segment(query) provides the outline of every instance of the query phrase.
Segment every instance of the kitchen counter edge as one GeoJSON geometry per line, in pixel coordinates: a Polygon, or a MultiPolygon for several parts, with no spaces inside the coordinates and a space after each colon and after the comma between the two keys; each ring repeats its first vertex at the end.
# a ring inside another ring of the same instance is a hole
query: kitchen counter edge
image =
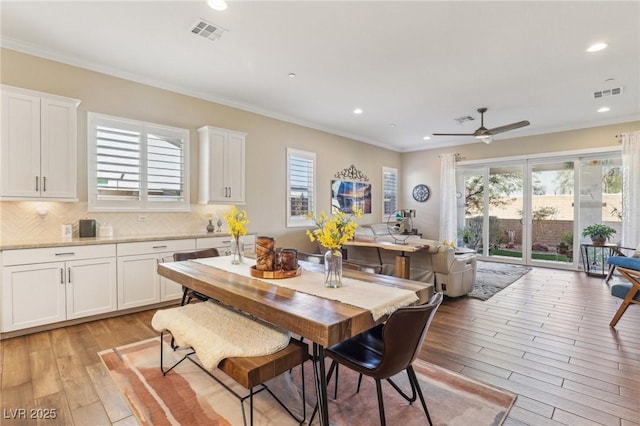
{"type": "Polygon", "coordinates": [[[0,243],[0,251],[37,248],[75,246],[137,242],[171,240],[222,237],[231,237],[226,233],[210,232],[212,233],[192,233],[164,235],[159,234],[149,235],[116,236],[110,237],[92,237],[82,238],[62,239],[47,241],[36,241],[18,242],[16,241],[0,243]]]}

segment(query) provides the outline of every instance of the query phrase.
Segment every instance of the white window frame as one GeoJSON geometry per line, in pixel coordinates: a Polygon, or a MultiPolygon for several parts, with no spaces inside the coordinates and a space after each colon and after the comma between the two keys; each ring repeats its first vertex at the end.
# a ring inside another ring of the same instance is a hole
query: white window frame
{"type": "Polygon", "coordinates": [[[188,129],[178,128],[124,118],[89,112],[87,122],[88,188],[88,211],[93,212],[105,211],[152,212],[190,212],[190,190],[189,186],[190,176],[189,169],[190,159],[189,155],[190,133],[188,129]],[[141,136],[140,155],[140,195],[138,200],[99,200],[97,184],[97,128],[101,125],[106,125],[117,128],[139,132],[141,136]],[[147,185],[147,134],[159,135],[181,140],[183,144],[183,158],[182,195],[181,200],[148,200],[147,185]]]}
{"type": "Polygon", "coordinates": [[[390,214],[398,210],[398,169],[394,168],[383,166],[382,171],[382,216],[385,220],[390,214]],[[391,211],[387,212],[385,209],[385,194],[386,180],[385,176],[388,174],[393,174],[395,177],[395,205],[391,211]]]}
{"type": "Polygon", "coordinates": [[[306,227],[313,226],[314,224],[313,220],[301,215],[292,216],[291,193],[291,175],[290,160],[293,158],[299,158],[304,159],[312,163],[311,191],[310,201],[309,199],[310,206],[309,213],[312,213],[315,217],[317,204],[316,179],[316,172],[317,168],[316,163],[316,153],[291,148],[287,148],[286,167],[287,171],[286,182],[286,217],[287,227],[306,227]]]}

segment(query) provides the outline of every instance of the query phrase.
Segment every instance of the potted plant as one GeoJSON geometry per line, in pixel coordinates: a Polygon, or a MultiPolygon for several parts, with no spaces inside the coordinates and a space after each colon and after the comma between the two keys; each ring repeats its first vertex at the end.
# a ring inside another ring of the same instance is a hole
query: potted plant
{"type": "Polygon", "coordinates": [[[571,232],[564,232],[561,237],[561,240],[556,247],[557,247],[557,252],[560,254],[567,254],[569,250],[573,245],[573,233],[571,232]]]}
{"type": "Polygon", "coordinates": [[[590,237],[594,246],[603,246],[606,241],[610,238],[610,236],[616,233],[615,229],[607,225],[603,224],[593,224],[584,228],[582,235],[585,237],[590,237]]]}

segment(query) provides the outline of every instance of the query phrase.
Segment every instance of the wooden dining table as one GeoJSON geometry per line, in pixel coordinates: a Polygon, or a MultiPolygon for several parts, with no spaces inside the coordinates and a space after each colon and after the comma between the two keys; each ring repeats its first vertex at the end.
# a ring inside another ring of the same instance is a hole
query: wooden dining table
{"type": "MultiPolygon", "coordinates": [[[[321,424],[329,425],[326,373],[324,360],[325,356],[324,349],[355,336],[386,320],[386,316],[375,320],[369,310],[295,290],[193,261],[184,261],[158,264],[159,274],[188,288],[248,313],[305,338],[313,343],[313,363],[317,397],[321,424]]],[[[381,285],[413,291],[418,298],[417,304],[426,303],[433,293],[433,285],[389,276],[344,269],[343,276],[355,279],[376,285],[381,285]]],[[[303,278],[306,271],[323,272],[323,266],[306,262],[300,262],[303,278]]]]}

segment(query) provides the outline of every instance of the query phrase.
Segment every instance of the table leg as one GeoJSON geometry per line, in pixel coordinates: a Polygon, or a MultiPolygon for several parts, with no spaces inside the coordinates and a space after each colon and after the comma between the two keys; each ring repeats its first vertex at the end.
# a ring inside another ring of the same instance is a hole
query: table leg
{"type": "Polygon", "coordinates": [[[398,255],[395,260],[396,277],[401,278],[410,279],[410,257],[404,254],[398,255]]]}
{"type": "Polygon", "coordinates": [[[329,426],[328,409],[327,382],[325,368],[325,358],[324,347],[314,342],[313,345],[313,356],[314,376],[316,387],[316,391],[319,413],[320,425],[325,426],[329,426]]]}

